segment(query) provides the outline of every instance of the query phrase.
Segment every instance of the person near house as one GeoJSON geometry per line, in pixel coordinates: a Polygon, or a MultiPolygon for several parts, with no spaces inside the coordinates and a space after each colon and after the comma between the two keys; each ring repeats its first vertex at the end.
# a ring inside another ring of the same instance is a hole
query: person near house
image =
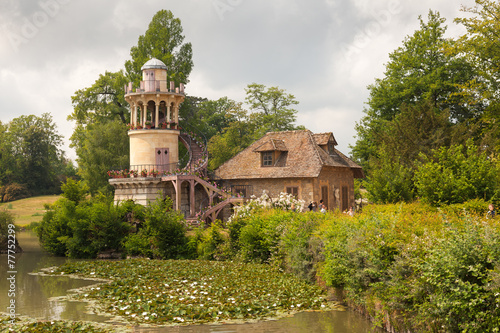
{"type": "Polygon", "coordinates": [[[313,203],[312,200],[308,206],[309,211],[312,211],[313,209],[313,203]]]}
{"type": "Polygon", "coordinates": [[[350,216],[354,216],[354,211],[353,206],[350,206],[348,212],[346,213],[350,216]]]}
{"type": "Polygon", "coordinates": [[[490,219],[495,217],[496,216],[496,212],[493,204],[490,203],[488,207],[489,209],[486,215],[487,218],[490,219]]]}
{"type": "Polygon", "coordinates": [[[296,207],[294,203],[292,203],[291,206],[291,211],[295,212],[296,211],[296,207]]]}
{"type": "Polygon", "coordinates": [[[317,211],[318,207],[317,201],[316,203],[314,200],[313,205],[313,207],[312,211],[315,212],[317,211]]]}
{"type": "Polygon", "coordinates": [[[320,204],[321,209],[320,210],[321,213],[326,213],[326,209],[327,210],[325,205],[324,204],[320,204]]]}

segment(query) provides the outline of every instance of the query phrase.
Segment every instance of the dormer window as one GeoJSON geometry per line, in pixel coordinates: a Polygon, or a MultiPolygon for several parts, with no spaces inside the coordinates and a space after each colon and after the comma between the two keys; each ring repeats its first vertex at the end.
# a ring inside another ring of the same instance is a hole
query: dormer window
{"type": "Polygon", "coordinates": [[[288,150],[282,140],[272,139],[257,147],[253,152],[260,153],[261,167],[285,167],[288,154],[288,150]]]}
{"type": "Polygon", "coordinates": [[[269,166],[273,166],[274,164],[274,152],[272,151],[264,151],[266,152],[261,152],[261,165],[264,167],[269,166]]]}
{"type": "Polygon", "coordinates": [[[329,142],[328,145],[328,151],[329,155],[333,155],[334,153],[334,144],[333,142],[329,142]]]}

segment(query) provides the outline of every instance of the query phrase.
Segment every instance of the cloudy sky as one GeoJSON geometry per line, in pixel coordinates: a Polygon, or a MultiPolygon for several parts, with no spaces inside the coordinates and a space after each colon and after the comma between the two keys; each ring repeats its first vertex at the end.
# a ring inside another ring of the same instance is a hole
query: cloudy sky
{"type": "Polygon", "coordinates": [[[74,124],[66,119],[72,112],[71,97],[76,90],[90,86],[105,71],[116,71],[123,68],[131,47],[137,44],[138,37],[144,33],[154,14],[161,9],[171,10],[175,16],[181,19],[186,42],[192,42],[194,67],[185,92],[190,95],[217,99],[224,96],[244,102],[244,87],[253,82],[279,87],[294,95],[300,103],[297,123],[305,126],[313,132],[333,132],[343,153],[350,154],[349,146],[355,143],[355,125],[363,115],[363,109],[368,96],[367,85],[382,77],[389,53],[401,46],[404,38],[419,27],[418,16],[426,18],[429,9],[439,11],[447,20],[449,38],[463,33],[463,28],[453,23],[453,18],[466,15],[460,9],[462,5],[473,6],[474,0],[424,0],[414,1],[392,0],[169,0],[0,0],[0,121],[7,122],[21,115],[51,113],[60,133],[65,137],[65,150],[69,158],[76,159],[76,154],[68,147],[74,124]]]}

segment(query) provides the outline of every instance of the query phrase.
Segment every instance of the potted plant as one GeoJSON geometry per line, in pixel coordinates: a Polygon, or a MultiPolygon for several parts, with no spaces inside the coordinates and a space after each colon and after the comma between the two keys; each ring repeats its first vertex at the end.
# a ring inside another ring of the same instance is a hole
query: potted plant
{"type": "Polygon", "coordinates": [[[145,169],[144,168],[141,172],[141,177],[147,177],[148,173],[149,172],[145,169]]]}
{"type": "Polygon", "coordinates": [[[167,127],[167,123],[168,122],[164,121],[161,123],[161,128],[164,129],[168,128],[167,127]]]}
{"type": "Polygon", "coordinates": [[[151,129],[152,124],[151,121],[147,121],[146,120],[145,125],[147,129],[151,129]]]}

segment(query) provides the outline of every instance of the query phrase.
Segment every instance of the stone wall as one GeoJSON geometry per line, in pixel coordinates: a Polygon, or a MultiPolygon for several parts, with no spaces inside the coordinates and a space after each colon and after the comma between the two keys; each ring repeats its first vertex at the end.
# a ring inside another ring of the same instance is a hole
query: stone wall
{"type": "Polygon", "coordinates": [[[166,183],[162,182],[160,178],[155,178],[149,177],[147,178],[120,178],[110,179],[109,182],[115,189],[115,194],[114,198],[115,204],[127,200],[134,200],[137,204],[146,205],[148,201],[154,201],[157,197],[159,193],[163,196],[164,191],[166,188],[166,183]]]}
{"type": "Polygon", "coordinates": [[[287,187],[296,187],[298,191],[297,198],[306,201],[306,206],[312,201],[319,202],[322,198],[322,187],[326,187],[327,191],[327,197],[325,204],[329,210],[345,208],[354,205],[354,179],[352,170],[347,168],[324,167],[321,172],[319,178],[292,178],[231,180],[225,181],[225,186],[236,185],[251,185],[253,190],[251,194],[260,197],[265,189],[270,197],[276,197],[282,192],[287,192],[287,187]],[[342,205],[342,187],[347,187],[348,201],[342,205]]]}
{"type": "Polygon", "coordinates": [[[178,140],[179,130],[148,129],[144,129],[138,130],[129,131],[128,134],[130,138],[130,166],[139,165],[156,165],[156,156],[155,152],[156,148],[168,148],[169,154],[169,164],[177,163],[179,159],[178,150],[178,140]]]}

